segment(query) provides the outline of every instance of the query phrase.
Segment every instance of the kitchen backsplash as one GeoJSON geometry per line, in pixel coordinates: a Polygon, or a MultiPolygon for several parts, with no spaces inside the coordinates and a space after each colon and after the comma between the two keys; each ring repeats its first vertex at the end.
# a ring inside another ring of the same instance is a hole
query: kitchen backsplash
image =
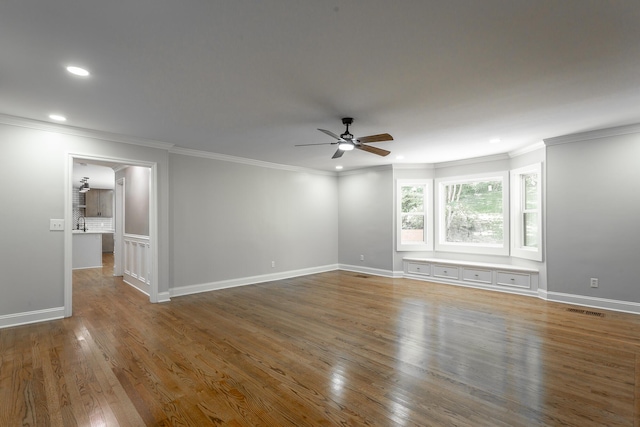
{"type": "MultiPolygon", "coordinates": [[[[113,231],[114,227],[113,223],[113,218],[95,217],[86,217],[85,220],[87,229],[93,231],[113,231]]],[[[79,188],[73,188],[73,198],[72,202],[73,206],[73,226],[76,230],[80,217],[84,216],[85,209],[77,206],[86,204],[84,193],[79,193],[79,188]]]]}

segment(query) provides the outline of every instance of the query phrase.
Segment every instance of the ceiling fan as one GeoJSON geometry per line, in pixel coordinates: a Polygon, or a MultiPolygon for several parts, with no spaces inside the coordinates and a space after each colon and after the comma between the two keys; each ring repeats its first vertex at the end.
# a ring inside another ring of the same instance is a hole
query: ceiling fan
{"type": "Polygon", "coordinates": [[[347,117],[342,119],[342,123],[346,126],[345,132],[339,136],[332,132],[324,129],[317,129],[320,131],[336,139],[335,142],[328,143],[306,144],[295,145],[298,146],[325,145],[338,145],[338,149],[332,157],[333,159],[342,157],[345,151],[349,151],[355,149],[361,150],[381,156],[387,156],[391,152],[386,150],[364,144],[376,142],[392,141],[393,137],[387,133],[355,138],[349,131],[349,127],[353,122],[353,118],[347,117]]]}

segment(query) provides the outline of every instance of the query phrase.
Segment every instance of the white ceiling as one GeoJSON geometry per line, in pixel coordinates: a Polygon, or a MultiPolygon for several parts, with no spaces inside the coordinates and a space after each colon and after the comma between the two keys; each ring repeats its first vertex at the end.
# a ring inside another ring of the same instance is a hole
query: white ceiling
{"type": "Polygon", "coordinates": [[[48,122],[48,114],[58,112],[68,116],[67,125],[172,143],[176,146],[294,166],[331,170],[339,163],[346,169],[392,163],[433,163],[508,152],[554,136],[640,122],[640,2],[636,0],[399,0],[338,0],[334,1],[264,0],[194,0],[186,2],[163,0],[122,0],[94,2],[83,0],[3,0],[0,9],[0,113],[48,122]],[[331,138],[315,129],[324,128],[339,134],[344,130],[340,117],[355,117],[351,132],[358,136],[388,132],[396,138],[394,142],[373,144],[393,151],[385,158],[361,151],[348,152],[339,160],[330,159],[336,146],[292,147],[296,144],[331,142],[331,138]],[[84,79],[69,75],[64,68],[70,64],[85,66],[93,75],[84,79]],[[489,144],[491,138],[501,138],[500,144],[489,144]]]}
{"type": "Polygon", "coordinates": [[[115,164],[109,166],[108,163],[104,163],[93,161],[79,161],[74,163],[73,167],[72,186],[76,188],[80,186],[81,179],[85,177],[89,178],[88,180],[90,188],[114,189],[115,185],[115,172],[113,168],[119,166],[115,164]]]}

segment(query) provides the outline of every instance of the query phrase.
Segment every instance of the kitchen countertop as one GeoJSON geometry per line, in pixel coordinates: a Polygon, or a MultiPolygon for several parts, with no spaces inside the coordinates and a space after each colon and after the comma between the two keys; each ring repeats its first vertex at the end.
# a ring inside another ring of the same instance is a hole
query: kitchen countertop
{"type": "Polygon", "coordinates": [[[74,229],[72,231],[73,234],[113,234],[115,230],[89,230],[89,229],[86,231],[74,229]]]}

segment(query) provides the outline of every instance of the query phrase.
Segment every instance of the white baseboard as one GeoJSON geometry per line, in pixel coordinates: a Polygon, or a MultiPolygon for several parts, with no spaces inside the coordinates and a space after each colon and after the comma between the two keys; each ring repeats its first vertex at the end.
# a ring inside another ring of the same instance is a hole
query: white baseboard
{"type": "Polygon", "coordinates": [[[403,277],[402,271],[399,276],[394,275],[398,272],[393,272],[393,271],[374,268],[353,265],[339,264],[338,269],[348,271],[379,276],[393,278],[399,277],[403,277]]]}
{"type": "Polygon", "coordinates": [[[159,292],[157,296],[157,303],[161,303],[170,302],[170,292],[159,292]]]}
{"type": "Polygon", "coordinates": [[[142,293],[148,296],[150,295],[149,290],[149,285],[145,283],[143,283],[138,280],[134,279],[129,276],[125,274],[124,276],[123,274],[123,282],[127,284],[142,293]]]}
{"type": "Polygon", "coordinates": [[[6,315],[0,316],[0,329],[46,321],[56,320],[64,318],[64,307],[57,307],[59,308],[54,308],[6,315]]]}
{"type": "Polygon", "coordinates": [[[586,296],[554,292],[550,292],[545,290],[538,290],[538,296],[542,299],[550,301],[601,309],[623,312],[635,314],[640,314],[640,303],[608,299],[586,296]]]}
{"type": "Polygon", "coordinates": [[[339,269],[338,265],[329,265],[304,269],[247,277],[200,284],[170,288],[169,293],[170,297],[174,297],[187,295],[229,288],[254,284],[313,274],[331,271],[339,269]]]}

